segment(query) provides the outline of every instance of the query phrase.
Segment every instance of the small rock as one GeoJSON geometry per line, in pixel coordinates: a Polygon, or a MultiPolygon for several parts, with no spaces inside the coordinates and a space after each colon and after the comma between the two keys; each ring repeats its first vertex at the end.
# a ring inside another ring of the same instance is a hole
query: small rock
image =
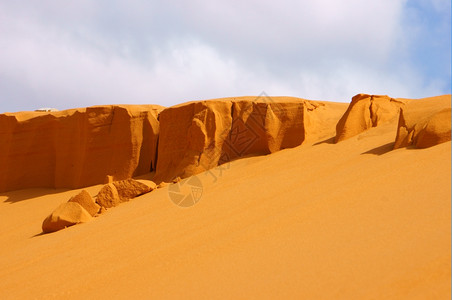
{"type": "Polygon", "coordinates": [[[105,184],[112,183],[114,180],[112,175],[106,175],[104,182],[105,184]]]}
{"type": "Polygon", "coordinates": [[[100,207],[99,205],[95,203],[94,199],[91,196],[86,190],[82,190],[80,193],[70,199],[68,202],[75,202],[81,205],[91,216],[95,216],[99,211],[100,207]]]}
{"type": "Polygon", "coordinates": [[[79,223],[86,222],[92,219],[91,215],[79,204],[76,202],[66,202],[57,207],[43,222],[42,227],[43,232],[46,233],[54,232],[79,223]]]}
{"type": "Polygon", "coordinates": [[[114,184],[113,183],[109,183],[105,185],[104,185],[97,195],[96,202],[102,207],[107,208],[114,207],[120,204],[121,202],[118,192],[114,184]]]}
{"type": "Polygon", "coordinates": [[[113,182],[113,184],[116,188],[118,192],[119,196],[121,202],[126,202],[135,197],[151,191],[152,189],[147,185],[141,182],[137,181],[133,179],[128,179],[126,180],[117,181],[113,182]]]}
{"type": "Polygon", "coordinates": [[[157,188],[162,188],[168,185],[168,183],[162,181],[162,182],[157,185],[157,188]]]}

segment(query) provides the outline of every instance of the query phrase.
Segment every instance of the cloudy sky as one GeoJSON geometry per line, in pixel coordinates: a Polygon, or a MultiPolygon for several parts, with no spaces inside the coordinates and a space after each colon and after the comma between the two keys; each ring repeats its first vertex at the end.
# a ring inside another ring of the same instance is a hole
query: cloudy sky
{"type": "Polygon", "coordinates": [[[61,109],[102,104],[128,103],[132,104],[153,103],[168,106],[185,101],[221,97],[259,94],[296,96],[304,98],[348,102],[352,96],[360,92],[389,95],[395,97],[417,98],[451,93],[451,0],[288,0],[274,1],[262,0],[220,1],[216,0],[168,1],[138,0],[16,1],[0,0],[0,112],[30,110],[42,107],[54,107],[61,109]]]}

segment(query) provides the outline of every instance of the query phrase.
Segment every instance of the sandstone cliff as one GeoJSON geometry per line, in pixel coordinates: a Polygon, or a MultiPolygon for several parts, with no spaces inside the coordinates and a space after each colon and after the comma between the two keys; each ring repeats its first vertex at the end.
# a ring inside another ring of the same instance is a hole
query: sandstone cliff
{"type": "Polygon", "coordinates": [[[399,117],[397,132],[394,149],[413,145],[418,148],[427,148],[451,140],[451,95],[440,96],[411,101],[401,110],[399,117]]]}
{"type": "Polygon", "coordinates": [[[412,145],[422,148],[431,146],[450,140],[450,95],[415,100],[409,99],[396,99],[386,96],[359,94],[352,98],[351,104],[315,101],[291,97],[250,97],[228,98],[190,102],[167,108],[153,105],[129,106],[101,106],[55,112],[27,112],[0,114],[0,192],[33,187],[57,187],[78,188],[105,182],[106,176],[111,175],[115,181],[155,171],[154,181],[160,183],[188,177],[228,163],[233,160],[243,157],[269,154],[284,149],[325,140],[336,133],[335,143],[357,135],[373,127],[389,123],[394,124],[395,148],[412,145]]]}
{"type": "Polygon", "coordinates": [[[155,182],[170,181],[178,177],[184,178],[213,168],[238,158],[248,156],[269,154],[287,148],[299,146],[311,136],[317,137],[335,125],[331,124],[326,125],[319,121],[319,116],[325,108],[326,103],[290,97],[258,97],[239,97],[186,103],[165,109],[159,116],[160,129],[157,170],[155,178],[155,182]]]}
{"type": "Polygon", "coordinates": [[[150,105],[136,106],[124,106],[99,106],[55,112],[29,112],[0,114],[0,191],[12,190],[35,187],[62,187],[75,188],[98,184],[104,182],[106,175],[112,175],[115,180],[125,179],[135,175],[145,174],[156,167],[156,148],[158,136],[158,114],[162,107],[150,105]]]}
{"type": "Polygon", "coordinates": [[[347,110],[338,123],[336,127],[336,134],[335,141],[336,143],[357,135],[371,128],[382,124],[396,121],[399,115],[400,107],[404,106],[407,100],[395,99],[388,96],[362,94],[358,94],[352,98],[352,100],[347,110]]]}
{"type": "Polygon", "coordinates": [[[339,121],[336,127],[336,132],[335,143],[339,142],[357,135],[369,129],[383,124],[392,123],[397,126],[394,127],[395,133],[394,149],[402,147],[413,146],[420,148],[427,148],[451,140],[451,95],[447,95],[418,99],[396,99],[385,96],[381,96],[362,94],[354,96],[346,112],[339,121]]]}

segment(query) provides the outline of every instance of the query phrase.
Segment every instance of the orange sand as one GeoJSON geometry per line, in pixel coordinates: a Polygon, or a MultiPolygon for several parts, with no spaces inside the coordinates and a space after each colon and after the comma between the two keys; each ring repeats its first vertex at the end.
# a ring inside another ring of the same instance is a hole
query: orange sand
{"type": "MultiPolygon", "coordinates": [[[[0,299],[56,299],[117,298],[252,299],[268,298],[323,299],[449,299],[451,291],[451,157],[451,141],[425,149],[403,148],[393,150],[398,125],[396,121],[378,125],[334,145],[335,125],[348,106],[339,106],[321,118],[325,124],[333,124],[330,131],[295,148],[287,149],[265,156],[243,158],[197,175],[203,185],[202,199],[192,207],[182,208],[173,204],[168,195],[168,185],[112,209],[91,221],[50,234],[40,235],[42,220],[57,206],[81,190],[31,189],[0,193],[0,299]]],[[[93,196],[100,190],[101,185],[85,188],[93,196]]]]}

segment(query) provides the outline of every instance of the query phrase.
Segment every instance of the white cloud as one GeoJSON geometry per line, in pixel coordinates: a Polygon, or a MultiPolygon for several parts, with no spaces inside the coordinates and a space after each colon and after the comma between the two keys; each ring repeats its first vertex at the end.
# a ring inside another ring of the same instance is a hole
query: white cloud
{"type": "MultiPolygon", "coordinates": [[[[363,1],[355,0],[284,1],[279,3],[267,1],[183,1],[168,3],[135,0],[125,2],[93,1],[71,1],[59,2],[49,1],[30,2],[25,6],[13,2],[0,5],[0,111],[32,109],[42,106],[68,107],[118,103],[157,103],[166,106],[195,99],[244,95],[257,95],[264,91],[271,95],[289,95],[315,99],[347,101],[358,92],[381,93],[397,97],[418,97],[439,94],[445,83],[437,79],[426,82],[423,74],[406,58],[411,49],[410,38],[402,21],[406,0],[363,1]]],[[[441,4],[441,0],[430,0],[441,4]]]]}

